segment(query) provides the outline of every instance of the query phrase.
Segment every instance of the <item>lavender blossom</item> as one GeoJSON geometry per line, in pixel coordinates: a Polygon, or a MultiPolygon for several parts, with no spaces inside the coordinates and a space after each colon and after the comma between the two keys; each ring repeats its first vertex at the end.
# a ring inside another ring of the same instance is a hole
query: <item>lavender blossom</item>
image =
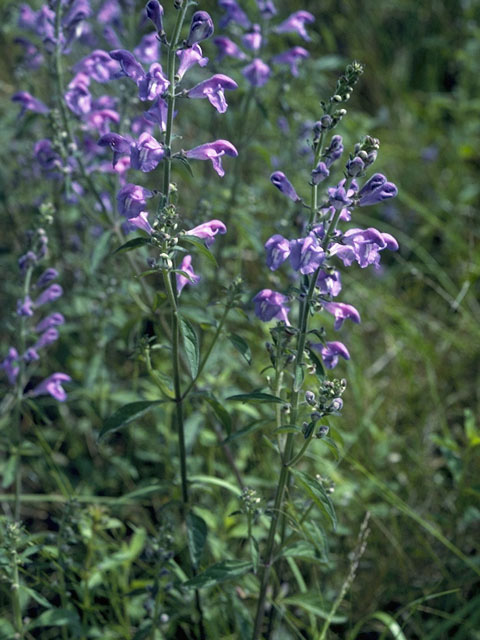
{"type": "Polygon", "coordinates": [[[243,45],[248,49],[254,52],[258,52],[261,47],[262,43],[262,37],[261,32],[260,25],[254,24],[251,32],[244,35],[242,39],[243,45]]]}
{"type": "Polygon", "coordinates": [[[299,73],[298,69],[298,65],[300,61],[309,57],[308,51],[302,47],[297,46],[282,53],[277,55],[272,58],[273,64],[288,65],[293,76],[298,77],[299,73]]]}
{"type": "Polygon", "coordinates": [[[145,76],[144,70],[140,63],[136,59],[134,55],[128,51],[123,49],[116,49],[109,52],[111,58],[119,63],[123,74],[136,82],[137,86],[145,76]]]}
{"type": "Polygon", "coordinates": [[[261,14],[264,19],[269,19],[277,14],[277,10],[272,0],[257,0],[257,5],[259,10],[261,14]]]}
{"type": "Polygon", "coordinates": [[[153,100],[157,97],[163,95],[167,89],[170,83],[163,73],[162,66],[158,63],[153,63],[150,67],[148,73],[138,81],[139,93],[139,97],[141,101],[149,100],[153,100]]]}
{"type": "Polygon", "coordinates": [[[235,0],[219,0],[218,5],[219,3],[220,8],[224,9],[226,13],[221,19],[219,24],[221,28],[225,28],[231,20],[246,29],[250,28],[251,23],[247,15],[240,7],[235,0]]]}
{"type": "Polygon", "coordinates": [[[213,42],[218,49],[217,61],[221,61],[225,57],[230,57],[241,60],[245,59],[247,57],[245,53],[239,48],[237,44],[233,42],[230,38],[224,36],[214,37],[213,42]]]}
{"type": "Polygon", "coordinates": [[[10,347],[7,355],[3,361],[0,365],[0,368],[3,368],[11,385],[15,384],[19,371],[18,361],[19,355],[17,351],[14,347],[10,347]]]}
{"type": "Polygon", "coordinates": [[[290,241],[279,234],[275,234],[266,241],[265,246],[267,254],[266,265],[273,271],[279,268],[283,263],[289,257],[291,249],[290,248],[290,241]]]}
{"type": "Polygon", "coordinates": [[[50,394],[55,399],[61,402],[65,401],[67,397],[66,393],[62,386],[62,383],[71,381],[71,377],[67,374],[56,372],[44,380],[29,393],[33,397],[50,394]]]}
{"type": "Polygon", "coordinates": [[[271,183],[284,194],[288,197],[295,202],[297,202],[301,200],[297,194],[293,186],[283,172],[279,171],[275,171],[270,177],[271,183]]]}
{"type": "Polygon", "coordinates": [[[80,73],[76,75],[68,85],[68,89],[64,96],[66,103],[70,110],[78,116],[82,116],[90,112],[92,97],[88,88],[90,80],[88,75],[80,73]]]}
{"type": "Polygon", "coordinates": [[[112,165],[114,168],[120,155],[123,154],[130,153],[132,142],[128,139],[118,134],[114,133],[108,133],[101,136],[97,143],[100,146],[108,146],[112,149],[113,153],[113,160],[112,165]]]}
{"type": "Polygon", "coordinates": [[[337,186],[328,189],[329,199],[330,204],[336,209],[342,209],[349,206],[353,201],[349,196],[347,191],[345,188],[346,179],[344,179],[339,182],[337,186]]]}
{"type": "Polygon", "coordinates": [[[326,271],[323,270],[319,272],[316,284],[318,290],[321,295],[335,297],[339,294],[342,288],[340,272],[338,270],[326,271]]]}
{"type": "Polygon", "coordinates": [[[128,218],[128,225],[136,229],[140,229],[144,231],[150,235],[153,233],[153,229],[150,224],[148,220],[148,211],[141,211],[138,216],[128,218]]]}
{"type": "Polygon", "coordinates": [[[132,145],[130,158],[132,168],[141,170],[143,172],[149,172],[156,168],[156,167],[162,159],[165,153],[163,145],[152,136],[146,132],[141,134],[137,142],[132,145]]]}
{"type": "Polygon", "coordinates": [[[341,135],[334,135],[331,140],[329,147],[325,151],[323,155],[327,168],[330,168],[334,161],[340,158],[344,150],[343,141],[341,135]]]}
{"type": "Polygon", "coordinates": [[[36,288],[41,288],[45,286],[53,280],[57,278],[59,274],[57,270],[53,268],[47,268],[41,275],[38,279],[36,283],[36,288]]]}
{"type": "Polygon", "coordinates": [[[177,54],[179,56],[180,62],[176,75],[177,81],[181,81],[184,75],[190,68],[196,64],[202,67],[206,66],[209,60],[207,57],[203,57],[202,50],[199,44],[194,44],[192,47],[178,51],[177,54]]]}
{"type": "Polygon", "coordinates": [[[21,256],[18,260],[18,265],[21,272],[24,273],[30,267],[35,265],[37,261],[37,257],[34,252],[30,251],[21,256]]]}
{"type": "Polygon", "coordinates": [[[52,302],[62,296],[63,290],[61,286],[57,284],[53,284],[41,293],[39,297],[35,300],[35,307],[38,307],[50,302],[52,302]]]}
{"type": "Polygon", "coordinates": [[[236,82],[227,76],[222,74],[216,74],[210,78],[201,82],[188,91],[188,98],[204,98],[206,97],[219,113],[225,113],[228,107],[223,91],[236,89],[238,86],[236,82]]]}
{"type": "Polygon", "coordinates": [[[223,222],[215,219],[197,226],[194,228],[185,232],[189,235],[195,236],[204,239],[206,247],[210,247],[213,243],[217,234],[225,234],[227,230],[223,222]]]}
{"type": "Polygon", "coordinates": [[[251,63],[242,69],[242,73],[252,86],[256,87],[260,87],[266,84],[270,76],[271,72],[270,67],[266,64],[259,58],[255,58],[251,63]]]}
{"type": "Polygon", "coordinates": [[[204,144],[196,147],[186,152],[186,157],[189,158],[203,160],[211,160],[214,169],[220,177],[224,176],[225,172],[222,165],[221,159],[224,155],[228,155],[232,157],[238,157],[238,152],[234,145],[225,140],[216,140],[216,141],[204,144]]]}
{"type": "Polygon", "coordinates": [[[297,239],[290,241],[290,261],[293,269],[305,275],[314,273],[325,260],[325,253],[317,237],[314,233],[310,233],[306,238],[297,239]]]}
{"type": "Polygon", "coordinates": [[[347,360],[351,358],[348,350],[344,344],[338,341],[330,341],[324,345],[321,343],[312,343],[310,346],[320,351],[323,362],[327,369],[333,369],[338,363],[339,356],[347,360]]]}
{"type": "Polygon", "coordinates": [[[46,330],[45,330],[34,345],[33,348],[36,351],[41,348],[43,348],[51,344],[57,340],[59,336],[58,330],[53,327],[50,327],[46,330]]]}
{"type": "Polygon", "coordinates": [[[291,309],[285,305],[288,301],[288,297],[278,292],[268,289],[262,290],[253,298],[255,313],[262,321],[267,322],[276,319],[283,321],[286,325],[290,325],[287,313],[291,309]]]}
{"type": "Polygon", "coordinates": [[[306,31],[305,26],[307,24],[314,23],[314,16],[307,11],[301,10],[291,14],[288,18],[275,28],[275,32],[280,33],[284,33],[297,32],[304,40],[309,41],[311,40],[306,31]]]}
{"type": "Polygon", "coordinates": [[[86,121],[89,127],[98,131],[99,134],[104,135],[110,132],[110,124],[118,124],[120,121],[120,114],[116,111],[109,109],[98,110],[92,111],[86,115],[86,121]]]}
{"type": "Polygon", "coordinates": [[[363,186],[358,193],[359,199],[359,206],[366,206],[378,203],[390,198],[395,197],[398,193],[397,187],[392,183],[388,182],[386,177],[384,175],[377,173],[372,176],[363,186]]]}
{"type": "Polygon", "coordinates": [[[144,114],[145,119],[152,123],[157,124],[162,132],[166,132],[166,126],[168,110],[168,106],[166,102],[162,97],[158,97],[150,108],[144,114]]]}
{"type": "Polygon", "coordinates": [[[156,0],[148,0],[146,7],[146,13],[148,17],[153,23],[156,29],[159,34],[164,34],[163,20],[164,10],[161,4],[156,0]]]}
{"type": "Polygon", "coordinates": [[[97,15],[97,19],[101,24],[112,23],[118,24],[122,14],[122,8],[118,0],[106,0],[100,8],[97,15]]]}
{"type": "Polygon", "coordinates": [[[360,315],[356,308],[349,304],[333,302],[328,302],[323,304],[326,311],[334,316],[335,320],[333,329],[338,330],[342,327],[343,323],[346,319],[350,319],[357,324],[361,322],[360,315]]]}
{"type": "Polygon", "coordinates": [[[156,33],[155,32],[148,34],[143,36],[138,46],[134,48],[133,53],[142,63],[152,63],[157,61],[159,57],[159,41],[156,33]]]}
{"type": "Polygon", "coordinates": [[[327,178],[330,174],[329,170],[324,162],[319,162],[316,167],[316,168],[312,170],[311,174],[312,178],[312,184],[317,185],[327,178]]]}
{"type": "Polygon", "coordinates": [[[189,278],[181,273],[176,273],[176,280],[177,292],[179,296],[183,289],[187,284],[197,285],[201,278],[199,275],[195,274],[191,265],[192,258],[191,255],[186,255],[183,259],[180,265],[179,269],[184,272],[190,276],[189,278]]]}
{"type": "Polygon", "coordinates": [[[24,317],[30,317],[34,315],[33,306],[33,302],[28,294],[23,300],[21,299],[17,301],[17,315],[24,317]]]}
{"type": "Polygon", "coordinates": [[[146,209],[146,199],[153,197],[153,192],[139,185],[128,183],[117,193],[117,201],[119,213],[129,218],[134,218],[146,209]]]}
{"type": "Polygon", "coordinates": [[[85,74],[97,82],[102,83],[108,82],[110,80],[119,72],[119,63],[111,58],[111,56],[105,51],[98,49],[96,49],[77,63],[73,68],[74,73],[78,74],[81,73],[85,74]]]}
{"type": "Polygon", "coordinates": [[[56,312],[47,316],[36,325],[35,330],[37,333],[41,333],[52,327],[57,326],[63,325],[65,321],[64,316],[60,313],[56,312]]]}
{"type": "Polygon", "coordinates": [[[398,242],[389,234],[382,233],[373,228],[361,229],[354,228],[347,231],[343,234],[342,240],[342,244],[334,243],[330,248],[330,254],[338,256],[343,262],[345,266],[349,266],[356,260],[362,269],[372,264],[378,269],[380,262],[380,251],[386,248],[394,251],[398,250],[398,242]]]}
{"type": "Polygon", "coordinates": [[[15,93],[12,97],[11,100],[20,104],[21,106],[21,110],[19,114],[19,118],[22,117],[27,110],[33,111],[35,113],[45,114],[49,112],[48,107],[41,101],[33,97],[30,93],[23,91],[15,93]]]}
{"type": "Polygon", "coordinates": [[[190,27],[190,31],[185,46],[190,47],[194,44],[209,38],[214,34],[214,28],[213,21],[208,13],[204,11],[198,11],[193,14],[190,27]]]}

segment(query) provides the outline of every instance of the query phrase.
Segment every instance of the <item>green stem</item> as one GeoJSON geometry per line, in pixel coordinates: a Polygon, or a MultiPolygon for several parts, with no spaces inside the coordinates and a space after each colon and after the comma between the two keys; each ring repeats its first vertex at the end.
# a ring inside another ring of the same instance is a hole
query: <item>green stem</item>
{"type": "Polygon", "coordinates": [[[162,272],[168,299],[172,309],[172,348],[175,403],[176,426],[177,426],[181,474],[182,496],[184,507],[188,504],[188,487],[186,463],[186,456],[182,397],[180,377],[180,359],[179,355],[180,330],[178,309],[176,299],[171,280],[170,274],[165,268],[162,272]]]}
{"type": "Polygon", "coordinates": [[[23,620],[22,620],[19,590],[20,586],[17,559],[17,552],[15,548],[12,554],[13,574],[13,582],[11,586],[12,594],[12,605],[13,609],[15,630],[17,631],[17,637],[20,639],[24,638],[23,620]]]}

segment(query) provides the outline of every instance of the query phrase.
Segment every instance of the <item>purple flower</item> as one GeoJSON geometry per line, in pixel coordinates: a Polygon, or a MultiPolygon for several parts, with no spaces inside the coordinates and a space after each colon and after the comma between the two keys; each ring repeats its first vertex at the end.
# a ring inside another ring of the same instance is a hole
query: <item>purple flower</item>
{"type": "Polygon", "coordinates": [[[319,272],[316,284],[320,294],[326,296],[336,297],[340,292],[342,288],[340,272],[336,270],[330,271],[323,271],[323,270],[319,272]]]}
{"type": "Polygon", "coordinates": [[[38,113],[45,114],[49,112],[48,107],[41,101],[33,97],[30,93],[23,91],[14,94],[11,99],[14,102],[18,102],[21,106],[21,110],[18,117],[22,117],[26,110],[29,110],[38,113]]]}
{"type": "Polygon", "coordinates": [[[217,61],[221,61],[225,57],[230,57],[242,60],[247,57],[245,53],[229,38],[224,36],[220,36],[213,39],[213,41],[218,50],[217,61]]]}
{"type": "Polygon", "coordinates": [[[37,14],[30,6],[26,4],[22,4],[19,8],[18,27],[23,29],[34,30],[36,24],[37,14]]]}
{"type": "Polygon", "coordinates": [[[148,211],[141,211],[138,216],[134,217],[128,219],[128,225],[134,228],[140,229],[144,231],[150,235],[153,233],[153,229],[150,224],[148,220],[148,211]]]}
{"type": "Polygon", "coordinates": [[[355,177],[361,174],[365,169],[365,164],[363,160],[358,156],[356,156],[348,161],[346,164],[346,168],[348,176],[355,177]]]}
{"type": "Polygon", "coordinates": [[[187,284],[197,285],[201,278],[199,275],[195,274],[191,265],[192,258],[191,255],[186,255],[183,259],[180,265],[179,269],[184,272],[190,276],[189,278],[181,273],[176,273],[176,280],[177,292],[179,296],[183,289],[187,284]]]}
{"type": "Polygon", "coordinates": [[[341,135],[336,135],[332,137],[329,146],[324,153],[323,156],[325,159],[325,163],[328,169],[338,158],[340,158],[344,150],[343,141],[341,135]]]}
{"type": "Polygon", "coordinates": [[[164,156],[164,146],[152,136],[146,132],[141,134],[138,140],[131,148],[131,167],[146,172],[153,171],[164,156]]]}
{"type": "Polygon", "coordinates": [[[273,271],[280,267],[290,255],[290,241],[279,234],[275,234],[266,241],[265,246],[264,244],[267,254],[266,263],[269,268],[273,271]]]}
{"type": "Polygon", "coordinates": [[[143,36],[138,46],[133,51],[134,55],[141,61],[145,63],[152,63],[158,60],[159,56],[159,41],[156,33],[155,32],[143,36]]]}
{"type": "Polygon", "coordinates": [[[119,211],[121,215],[124,215],[128,218],[134,218],[146,209],[146,199],[153,197],[153,192],[141,186],[129,183],[128,183],[117,193],[117,202],[119,211]]]}
{"type": "Polygon", "coordinates": [[[160,96],[165,93],[170,83],[163,73],[162,66],[158,63],[153,63],[150,67],[149,72],[142,78],[138,81],[139,93],[139,97],[141,101],[149,100],[153,100],[158,96],[160,96]]]}
{"type": "Polygon", "coordinates": [[[301,60],[309,57],[307,50],[299,46],[297,46],[282,53],[277,55],[272,58],[272,62],[275,64],[287,65],[290,66],[291,73],[296,78],[299,74],[298,69],[298,65],[301,60]]]}
{"type": "Polygon", "coordinates": [[[225,140],[216,140],[216,141],[204,144],[194,148],[186,152],[186,157],[189,158],[204,160],[211,160],[214,169],[220,177],[224,176],[225,172],[222,165],[221,159],[224,155],[228,155],[232,157],[238,156],[238,152],[234,145],[225,140]]]}
{"type": "Polygon", "coordinates": [[[18,359],[18,352],[14,347],[10,347],[8,353],[8,354],[1,364],[0,367],[4,369],[10,384],[14,385],[19,372],[18,359]]]}
{"type": "Polygon", "coordinates": [[[166,132],[166,125],[168,109],[168,106],[165,100],[160,97],[158,97],[148,111],[144,112],[144,116],[148,121],[158,125],[161,131],[166,132]]]}
{"type": "Polygon", "coordinates": [[[263,18],[268,19],[272,17],[277,14],[277,9],[276,9],[272,0],[257,0],[257,5],[260,12],[263,18]]]}
{"type": "Polygon", "coordinates": [[[209,14],[204,11],[198,11],[193,14],[190,27],[190,31],[185,46],[190,47],[195,43],[202,41],[211,37],[214,32],[214,27],[213,22],[209,14]]]}
{"type": "Polygon", "coordinates": [[[315,169],[311,172],[312,178],[312,184],[317,185],[330,175],[329,170],[324,162],[319,162],[315,169]]]}
{"type": "Polygon", "coordinates": [[[37,341],[33,347],[36,352],[39,348],[43,348],[51,344],[57,340],[59,336],[58,330],[53,327],[49,327],[46,331],[44,331],[37,341]]]}
{"type": "Polygon", "coordinates": [[[108,146],[112,149],[113,153],[113,161],[112,165],[115,166],[120,155],[123,154],[130,153],[131,145],[132,144],[130,140],[116,133],[107,133],[100,137],[97,143],[100,146],[108,146]]]}
{"type": "Polygon", "coordinates": [[[297,32],[304,40],[309,41],[311,40],[306,31],[305,24],[309,24],[314,22],[314,16],[307,11],[301,10],[292,14],[274,30],[278,33],[282,33],[297,32]]]}
{"type": "Polygon", "coordinates": [[[110,23],[118,23],[121,17],[122,13],[122,8],[117,0],[106,0],[102,6],[99,10],[97,15],[97,19],[101,24],[110,23]]]}
{"type": "Polygon", "coordinates": [[[63,290],[61,286],[57,284],[53,284],[41,293],[39,297],[35,300],[35,307],[38,307],[50,302],[52,302],[59,298],[63,294],[63,290]]]}
{"type": "Polygon", "coordinates": [[[30,363],[34,361],[39,361],[40,357],[38,353],[34,347],[29,347],[25,352],[23,355],[23,359],[26,363],[30,363]]]}
{"type": "Polygon", "coordinates": [[[268,80],[271,73],[270,67],[266,64],[259,58],[255,58],[251,63],[242,69],[242,73],[252,86],[256,87],[260,87],[266,84],[268,80]]]}
{"type": "Polygon", "coordinates": [[[350,319],[356,323],[361,323],[360,315],[356,308],[349,304],[333,302],[322,303],[326,311],[334,316],[335,320],[333,329],[338,330],[342,327],[343,323],[346,319],[350,319]]]}
{"type": "Polygon", "coordinates": [[[188,70],[189,69],[196,64],[202,67],[206,66],[209,60],[207,57],[203,57],[202,50],[199,44],[194,44],[192,47],[178,51],[177,54],[179,56],[180,62],[176,75],[177,80],[180,81],[188,70]]]}
{"type": "Polygon", "coordinates": [[[39,68],[43,64],[44,60],[43,56],[38,49],[31,41],[26,38],[21,37],[17,37],[14,39],[14,43],[19,45],[19,46],[23,47],[25,59],[24,62],[28,69],[34,70],[39,68]]]}
{"type": "Polygon", "coordinates": [[[240,7],[235,0],[219,0],[218,5],[227,12],[221,19],[219,24],[221,28],[226,27],[229,23],[231,21],[235,22],[246,29],[250,28],[250,21],[247,15],[240,7]]]}
{"type": "Polygon", "coordinates": [[[290,241],[290,261],[293,269],[305,275],[314,273],[325,260],[325,253],[315,233],[311,233],[305,238],[296,239],[290,241]]]}
{"type": "Polygon", "coordinates": [[[205,240],[205,246],[210,247],[213,243],[218,232],[219,234],[225,234],[227,230],[223,222],[219,220],[214,219],[198,226],[186,232],[188,235],[192,235],[201,238],[205,240]]]}
{"type": "Polygon", "coordinates": [[[346,179],[342,179],[336,187],[329,188],[328,191],[330,204],[336,209],[342,209],[348,205],[352,204],[353,200],[349,196],[345,187],[346,179]]]}
{"type": "Polygon", "coordinates": [[[243,36],[242,41],[245,47],[250,50],[256,52],[259,50],[262,44],[262,38],[260,26],[254,23],[252,32],[248,33],[243,36]]]}
{"type": "Polygon", "coordinates": [[[343,262],[345,266],[349,266],[356,260],[361,268],[365,268],[372,263],[378,269],[380,262],[380,251],[386,248],[394,251],[398,250],[398,242],[389,234],[385,234],[380,232],[374,228],[360,229],[354,229],[347,230],[343,235],[342,242],[344,244],[334,243],[330,249],[330,255],[337,255],[343,262]]]}
{"type": "Polygon", "coordinates": [[[188,91],[188,98],[207,98],[209,101],[216,109],[220,113],[225,113],[228,107],[223,91],[236,89],[238,86],[236,82],[227,76],[222,74],[216,74],[210,78],[201,82],[188,91]]]}
{"type": "Polygon", "coordinates": [[[156,0],[148,0],[146,7],[146,13],[148,17],[153,23],[159,34],[164,33],[163,20],[164,10],[161,4],[156,0]]]}
{"type": "Polygon", "coordinates": [[[81,60],[73,67],[73,71],[77,74],[82,73],[87,75],[97,82],[102,83],[106,82],[112,79],[119,70],[118,62],[114,61],[109,54],[105,51],[97,49],[81,60]]]}
{"type": "Polygon", "coordinates": [[[116,49],[110,52],[110,57],[120,63],[122,73],[133,80],[138,84],[145,76],[144,70],[140,63],[138,62],[133,54],[126,50],[122,49],[116,49]]]}
{"type": "Polygon", "coordinates": [[[38,279],[36,283],[36,288],[41,288],[45,286],[53,280],[57,278],[59,274],[57,270],[53,268],[47,268],[41,275],[38,279]]]}
{"type": "Polygon", "coordinates": [[[22,273],[23,273],[30,267],[35,265],[37,261],[37,257],[34,252],[30,251],[21,256],[18,260],[18,266],[22,273]]]}
{"type": "Polygon", "coordinates": [[[88,75],[80,73],[75,76],[69,84],[67,92],[65,94],[65,102],[72,112],[79,116],[82,116],[90,112],[92,98],[88,88],[90,80],[88,75]]]}
{"type": "Polygon", "coordinates": [[[35,330],[38,334],[52,327],[63,325],[65,321],[64,316],[60,313],[56,312],[51,314],[47,316],[43,319],[36,325],[35,330]]]}
{"type": "Polygon", "coordinates": [[[284,194],[288,197],[295,202],[301,201],[295,190],[293,186],[283,172],[279,171],[275,171],[270,177],[272,184],[280,190],[284,194]]]}
{"type": "MultiPolygon", "coordinates": [[[[103,29],[103,36],[109,45],[115,49],[121,49],[121,42],[114,28],[110,25],[106,25],[103,29]]],[[[116,77],[120,77],[123,73],[119,73],[116,77]]]]}
{"type": "Polygon", "coordinates": [[[359,199],[359,206],[366,206],[378,203],[384,200],[394,197],[398,194],[398,188],[392,183],[388,182],[386,177],[384,175],[377,173],[372,176],[363,186],[358,193],[359,199]]]}
{"type": "Polygon", "coordinates": [[[60,155],[53,149],[52,142],[48,139],[39,140],[35,145],[34,150],[35,157],[43,170],[50,171],[59,168],[62,164],[60,155]]]}
{"type": "Polygon", "coordinates": [[[287,313],[291,309],[285,305],[288,301],[288,297],[278,292],[268,289],[262,290],[253,298],[255,313],[262,321],[267,322],[273,319],[277,319],[283,321],[286,325],[290,325],[287,313]]]}
{"type": "Polygon", "coordinates": [[[350,355],[344,344],[338,341],[331,341],[333,342],[328,342],[324,345],[321,343],[312,343],[310,346],[320,351],[323,362],[328,369],[333,369],[338,363],[339,356],[347,360],[350,360],[350,355]]]}
{"type": "Polygon", "coordinates": [[[96,129],[102,136],[110,132],[110,123],[118,124],[120,120],[120,116],[118,112],[110,109],[102,109],[100,110],[91,111],[86,118],[88,124],[92,129],[96,129]]]}
{"type": "Polygon", "coordinates": [[[34,315],[33,306],[33,302],[28,294],[23,300],[21,299],[17,301],[17,315],[26,317],[30,317],[34,315]]]}
{"type": "Polygon", "coordinates": [[[66,393],[62,386],[62,383],[71,381],[71,377],[66,374],[56,372],[44,380],[31,391],[30,395],[34,397],[48,394],[57,400],[61,402],[65,401],[67,397],[66,393]]]}

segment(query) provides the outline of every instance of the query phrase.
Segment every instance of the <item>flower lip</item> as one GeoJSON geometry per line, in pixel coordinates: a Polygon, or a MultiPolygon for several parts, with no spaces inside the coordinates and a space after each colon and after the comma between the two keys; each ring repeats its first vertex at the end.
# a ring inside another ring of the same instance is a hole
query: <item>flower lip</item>
{"type": "Polygon", "coordinates": [[[270,177],[272,184],[288,197],[295,202],[297,202],[301,200],[297,194],[293,186],[288,179],[284,173],[280,171],[275,171],[270,177]]]}
{"type": "Polygon", "coordinates": [[[226,234],[227,229],[224,223],[219,220],[215,219],[199,225],[192,229],[187,231],[187,235],[192,235],[204,239],[207,247],[210,247],[213,243],[217,234],[226,234]]]}

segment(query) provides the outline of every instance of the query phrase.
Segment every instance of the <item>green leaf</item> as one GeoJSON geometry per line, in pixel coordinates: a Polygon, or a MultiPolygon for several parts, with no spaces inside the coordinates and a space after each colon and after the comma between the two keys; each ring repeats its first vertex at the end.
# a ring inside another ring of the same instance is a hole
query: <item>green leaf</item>
{"type": "Polygon", "coordinates": [[[206,541],[207,537],[207,526],[205,521],[199,516],[192,512],[189,512],[186,517],[187,531],[187,540],[192,564],[195,568],[199,565],[206,541]]]}
{"type": "Polygon", "coordinates": [[[20,585],[19,588],[20,593],[25,593],[29,597],[33,599],[38,603],[47,609],[50,609],[53,605],[47,601],[43,596],[34,590],[24,585],[20,585]]]}
{"type": "MultiPolygon", "coordinates": [[[[309,592],[302,594],[300,594],[282,599],[280,603],[301,608],[319,618],[326,619],[329,615],[329,611],[322,609],[319,605],[321,598],[321,594],[317,592],[309,592]]],[[[341,624],[348,619],[344,616],[339,615],[331,617],[331,622],[335,624],[341,624]]]]}
{"type": "Polygon", "coordinates": [[[320,439],[320,441],[324,443],[330,450],[333,454],[336,460],[339,460],[340,454],[339,449],[335,441],[331,438],[327,436],[320,439]]]}
{"type": "Polygon", "coordinates": [[[233,400],[245,402],[249,401],[249,400],[262,403],[278,403],[285,404],[285,400],[276,396],[266,393],[258,391],[248,393],[244,394],[239,394],[231,396],[226,398],[226,400],[233,400]]]}
{"type": "Polygon", "coordinates": [[[249,346],[247,342],[240,336],[236,334],[230,333],[228,337],[230,341],[237,351],[242,355],[250,366],[252,361],[251,355],[251,351],[249,346]]]}
{"type": "Polygon", "coordinates": [[[315,546],[309,542],[305,540],[298,540],[282,550],[281,555],[283,557],[308,558],[313,560],[325,562],[325,558],[320,554],[315,546]]]}
{"type": "Polygon", "coordinates": [[[302,429],[300,427],[293,425],[282,425],[274,429],[273,433],[302,433],[302,429]]]}
{"type": "Polygon", "coordinates": [[[14,483],[17,466],[19,462],[19,457],[16,455],[12,455],[8,460],[4,467],[2,481],[1,485],[4,489],[14,483]]]}
{"type": "Polygon", "coordinates": [[[158,400],[156,401],[141,401],[127,404],[119,409],[109,418],[105,422],[99,434],[98,441],[108,433],[119,429],[141,416],[153,408],[153,407],[166,402],[166,400],[158,400]]]}
{"type": "Polygon", "coordinates": [[[172,161],[174,161],[179,162],[182,167],[185,168],[191,177],[194,177],[194,175],[190,164],[187,158],[183,155],[173,155],[172,157],[172,161]]]}
{"type": "Polygon", "coordinates": [[[271,420],[263,419],[261,420],[256,420],[245,427],[235,432],[227,437],[221,444],[226,444],[256,430],[260,429],[262,426],[271,420]]]}
{"type": "Polygon", "coordinates": [[[205,400],[209,403],[222,425],[230,436],[232,429],[231,417],[228,412],[222,404],[212,395],[204,396],[205,400]]]}
{"type": "Polygon", "coordinates": [[[213,266],[218,267],[218,264],[214,256],[210,251],[199,239],[194,236],[183,235],[179,237],[179,242],[186,242],[194,246],[198,251],[202,255],[206,257],[213,266]]]}
{"type": "Polygon", "coordinates": [[[259,550],[258,543],[255,538],[252,535],[250,538],[250,552],[252,560],[253,571],[255,575],[257,574],[259,561],[259,550]]]}
{"type": "Polygon", "coordinates": [[[31,630],[39,627],[50,626],[68,626],[69,631],[73,631],[74,628],[79,628],[80,624],[79,616],[76,611],[64,609],[50,609],[45,611],[28,625],[26,629],[31,630]]]}
{"type": "Polygon", "coordinates": [[[198,339],[194,329],[190,322],[185,317],[180,317],[180,323],[184,346],[192,378],[195,378],[198,372],[200,357],[200,353],[198,339]]]}
{"type": "Polygon", "coordinates": [[[189,476],[189,480],[191,483],[208,484],[212,484],[226,489],[231,492],[238,497],[240,496],[240,489],[223,479],[213,476],[197,475],[189,476]]]}
{"type": "Polygon", "coordinates": [[[100,238],[96,241],[94,249],[90,260],[89,273],[94,274],[100,264],[107,255],[112,232],[109,230],[102,234],[100,238]]]}
{"type": "Polygon", "coordinates": [[[150,238],[138,237],[130,240],[123,244],[119,247],[111,254],[112,256],[116,254],[125,252],[133,250],[139,247],[150,243],[150,238]]]}
{"type": "Polygon", "coordinates": [[[196,588],[209,587],[229,581],[239,577],[245,574],[252,569],[252,563],[248,561],[228,560],[211,565],[206,571],[191,579],[186,581],[183,586],[190,588],[196,588]]]}
{"type": "Polygon", "coordinates": [[[320,510],[330,519],[334,529],[336,529],[337,521],[335,511],[331,501],[323,486],[314,478],[305,473],[295,469],[291,469],[291,473],[295,476],[297,482],[305,491],[315,503],[320,510]]]}

